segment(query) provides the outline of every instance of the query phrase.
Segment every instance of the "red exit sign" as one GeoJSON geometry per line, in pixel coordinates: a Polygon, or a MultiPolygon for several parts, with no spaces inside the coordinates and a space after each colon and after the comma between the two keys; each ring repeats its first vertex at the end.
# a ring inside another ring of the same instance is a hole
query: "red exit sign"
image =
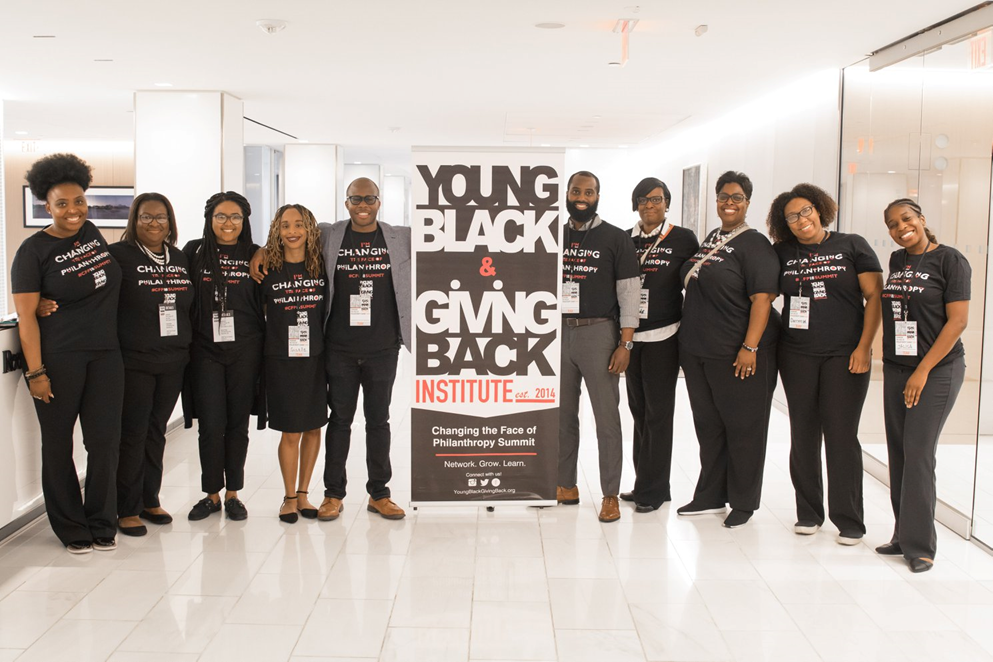
{"type": "Polygon", "coordinates": [[[971,54],[970,69],[983,69],[993,67],[993,31],[987,30],[978,34],[970,40],[971,54]]]}

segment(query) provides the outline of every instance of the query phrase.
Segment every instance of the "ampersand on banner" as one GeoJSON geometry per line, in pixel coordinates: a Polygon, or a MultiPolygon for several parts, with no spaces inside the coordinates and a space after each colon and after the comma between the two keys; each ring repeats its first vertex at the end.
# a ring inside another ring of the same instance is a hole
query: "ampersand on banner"
{"type": "Polygon", "coordinates": [[[480,275],[485,277],[496,276],[496,269],[492,266],[493,260],[491,257],[484,257],[481,261],[481,266],[479,270],[480,275]]]}

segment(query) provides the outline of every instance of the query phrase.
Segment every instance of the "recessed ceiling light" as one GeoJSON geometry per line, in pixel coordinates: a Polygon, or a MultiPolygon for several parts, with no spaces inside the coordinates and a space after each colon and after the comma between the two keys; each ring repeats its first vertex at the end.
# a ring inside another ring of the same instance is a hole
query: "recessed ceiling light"
{"type": "Polygon", "coordinates": [[[157,82],[159,83],[154,83],[154,86],[159,87],[170,87],[174,86],[170,83],[166,82],[157,82]]]}
{"type": "Polygon", "coordinates": [[[54,39],[56,35],[34,35],[33,38],[38,39],[54,39]]]}
{"type": "Polygon", "coordinates": [[[701,24],[696,27],[694,31],[695,36],[700,37],[704,35],[708,31],[709,27],[705,24],[701,24]]]}
{"type": "Polygon", "coordinates": [[[534,25],[534,27],[541,29],[560,29],[565,27],[565,23],[553,22],[542,22],[534,25]]]}
{"type": "Polygon", "coordinates": [[[401,127],[394,126],[388,127],[389,132],[395,134],[401,130],[401,127]]]}
{"type": "Polygon", "coordinates": [[[355,163],[354,161],[354,165],[362,165],[362,162],[360,162],[356,161],[355,163]]]}
{"type": "Polygon", "coordinates": [[[26,135],[29,133],[26,131],[15,131],[14,134],[17,135],[26,135]]]}

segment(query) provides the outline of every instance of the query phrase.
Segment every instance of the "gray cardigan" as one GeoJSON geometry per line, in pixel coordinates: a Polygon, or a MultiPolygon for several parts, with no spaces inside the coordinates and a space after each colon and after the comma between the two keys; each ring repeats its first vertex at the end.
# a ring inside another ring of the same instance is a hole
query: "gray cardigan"
{"type": "MultiPolygon", "coordinates": [[[[411,346],[411,236],[409,227],[396,227],[379,221],[378,224],[381,229],[390,257],[392,280],[397,304],[402,344],[410,350],[411,346]]],[[[328,315],[329,317],[334,294],[334,279],[339,250],[350,221],[340,221],[335,223],[320,223],[322,249],[325,262],[328,282],[328,315]]]]}

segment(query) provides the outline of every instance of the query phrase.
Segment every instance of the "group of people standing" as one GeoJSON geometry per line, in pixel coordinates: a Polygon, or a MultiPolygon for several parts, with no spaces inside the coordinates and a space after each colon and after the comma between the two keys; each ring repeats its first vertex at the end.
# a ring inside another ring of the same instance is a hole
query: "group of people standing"
{"type": "Polygon", "coordinates": [[[406,515],[390,498],[390,400],[400,345],[408,343],[410,316],[410,231],[378,222],[379,188],[369,179],[352,181],[346,196],[350,221],[318,224],[312,213],[301,205],[285,205],[276,212],[264,247],[252,243],[249,201],[237,192],[219,192],[205,201],[203,235],[177,250],[178,232],[174,210],[165,195],[147,192],[135,197],[121,241],[109,246],[87,216],[86,191],[92,180],[91,168],[74,154],[55,154],[38,160],[25,176],[35,197],[43,201],[53,223],[24,241],[14,257],[11,278],[27,381],[41,427],[43,492],[52,529],[71,554],[115,549],[117,531],[136,537],[148,533],[143,521],[161,525],[173,520],[160,504],[166,426],[181,394],[188,428],[197,417],[203,497],[187,515],[197,521],[222,511],[232,520],[245,520],[248,511],[238,494],[244,488],[251,413],[281,433],[278,454],[285,491],[278,518],[290,524],[302,516],[332,521],[340,515],[346,486],[345,466],[359,389],[365,393],[369,510],[391,520],[406,515]],[[307,497],[325,423],[327,427],[324,501],[316,508],[307,497]],[[78,419],[88,457],[83,498],[73,457],[73,432],[78,419]]]}
{"type": "Polygon", "coordinates": [[[828,484],[827,515],[839,530],[838,544],[857,545],[865,533],[862,487],[863,471],[858,427],[869,384],[872,346],[881,323],[883,330],[884,407],[892,502],[896,523],[891,541],[875,549],[880,554],[905,556],[913,572],[925,572],[935,563],[935,456],[938,439],[964,379],[964,352],[960,337],[967,323],[972,269],[960,251],[937,242],[919,205],[910,199],[895,199],[882,213],[891,238],[900,248],[892,253],[885,287],[879,261],[864,237],[829,230],[837,215],[837,204],[819,187],[803,183],[776,197],[766,219],[769,239],[745,222],[754,187],[745,173],[728,171],[716,183],[717,214],[722,224],[699,244],[693,232],[673,225],[665,218],[672,196],[663,181],[646,177],[632,191],[632,206],[641,219],[628,234],[598,217],[599,179],[584,170],[570,177],[567,190],[568,221],[564,229],[562,381],[558,502],[579,504],[576,482],[579,435],[578,409],[581,383],[586,383],[596,423],[602,503],[599,518],[606,523],[620,519],[618,499],[634,501],[636,512],[652,512],[669,500],[675,388],[680,367],[684,374],[700,451],[701,470],[691,501],[676,510],[680,516],[726,513],[725,527],[745,526],[760,504],[771,405],[778,375],[782,377],[791,423],[790,472],[796,494],[796,535],[814,535],[825,521],[821,448],[826,456],[828,484]],[[620,493],[621,453],[618,379],[626,369],[627,398],[634,421],[633,458],[636,476],[633,491],[620,493]],[[781,315],[772,305],[779,294],[784,297],[781,315]]]}

